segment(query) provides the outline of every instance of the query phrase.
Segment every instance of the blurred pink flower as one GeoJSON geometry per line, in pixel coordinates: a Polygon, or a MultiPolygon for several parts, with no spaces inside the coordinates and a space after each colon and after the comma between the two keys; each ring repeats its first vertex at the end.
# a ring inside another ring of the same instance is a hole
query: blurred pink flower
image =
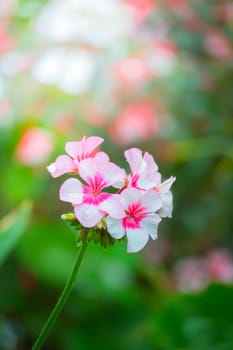
{"type": "Polygon", "coordinates": [[[52,152],[54,147],[52,135],[47,131],[41,128],[35,127],[26,130],[22,135],[16,147],[15,151],[15,155],[18,161],[24,165],[33,166],[37,166],[43,164],[48,158],[52,152]]]}
{"type": "Polygon", "coordinates": [[[199,291],[205,288],[209,282],[208,274],[206,272],[204,260],[200,258],[196,258],[188,257],[190,258],[183,259],[177,262],[175,266],[174,271],[175,283],[178,290],[185,292],[195,291],[199,291]]]}
{"type": "Polygon", "coordinates": [[[147,61],[145,57],[141,56],[129,56],[119,61],[113,65],[113,72],[124,86],[127,84],[127,87],[136,87],[151,77],[150,69],[147,61]]]}
{"type": "Polygon", "coordinates": [[[176,14],[178,16],[183,17],[187,17],[190,13],[191,12],[191,8],[188,0],[167,0],[167,4],[168,10],[170,10],[176,14]]]}
{"type": "Polygon", "coordinates": [[[158,40],[153,43],[150,48],[147,54],[148,62],[150,71],[153,76],[163,76],[168,74],[171,73],[174,67],[177,60],[177,48],[175,42],[165,39],[163,40],[158,40]]]}
{"type": "Polygon", "coordinates": [[[0,54],[4,53],[11,49],[14,45],[14,41],[12,37],[6,32],[5,28],[0,25],[0,54]]]}
{"type": "Polygon", "coordinates": [[[148,17],[155,7],[157,3],[157,0],[123,0],[129,7],[132,11],[133,17],[136,22],[140,22],[144,20],[148,17]]]}
{"type": "Polygon", "coordinates": [[[58,177],[66,173],[74,173],[78,172],[79,164],[81,160],[91,157],[96,153],[96,148],[103,142],[103,138],[94,136],[96,137],[87,137],[89,138],[83,137],[82,141],[74,142],[67,142],[65,148],[68,155],[62,155],[57,158],[54,163],[50,164],[47,168],[50,173],[53,177],[58,177]]]}
{"type": "Polygon", "coordinates": [[[207,258],[206,259],[206,268],[210,278],[215,281],[225,282],[226,283],[233,282],[233,259],[227,251],[223,250],[215,250],[208,254],[207,258]]]}
{"type": "Polygon", "coordinates": [[[158,123],[156,119],[158,112],[158,108],[150,101],[139,101],[141,102],[136,102],[126,107],[113,124],[110,130],[110,134],[113,140],[118,144],[123,145],[127,145],[142,140],[146,140],[151,137],[154,133],[158,131],[159,127],[158,123]]]}
{"type": "Polygon", "coordinates": [[[69,202],[73,204],[76,217],[84,227],[94,227],[97,223],[101,221],[103,217],[106,213],[101,205],[112,195],[109,193],[101,191],[107,187],[114,186],[118,181],[124,183],[125,171],[113,163],[109,162],[103,155],[99,153],[93,158],[84,159],[79,164],[79,176],[85,181],[87,185],[82,184],[78,179],[72,178],[65,181],[61,187],[60,192],[60,199],[66,202],[69,202]]]}
{"type": "Polygon", "coordinates": [[[233,58],[232,53],[232,47],[230,41],[222,34],[218,32],[213,31],[208,33],[207,34],[205,38],[205,47],[208,53],[214,57],[214,58],[225,61],[228,61],[233,58]]]}
{"type": "Polygon", "coordinates": [[[141,251],[148,241],[150,235],[154,241],[157,237],[157,228],[161,219],[159,215],[155,213],[161,206],[161,201],[159,196],[154,190],[150,190],[143,193],[135,188],[128,188],[119,194],[114,195],[103,204],[103,208],[108,214],[106,221],[109,234],[115,239],[119,239],[126,235],[128,240],[127,251],[131,253],[141,251]]]}

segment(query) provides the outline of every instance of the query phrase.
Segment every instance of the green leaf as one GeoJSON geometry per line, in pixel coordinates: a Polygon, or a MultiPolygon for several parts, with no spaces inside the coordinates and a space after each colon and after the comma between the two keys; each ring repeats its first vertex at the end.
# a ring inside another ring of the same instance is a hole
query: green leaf
{"type": "Polygon", "coordinates": [[[0,220],[0,265],[8,255],[15,247],[17,243],[20,239],[26,228],[28,224],[32,208],[32,204],[30,200],[25,200],[18,209],[10,213],[6,216],[0,220]]]}

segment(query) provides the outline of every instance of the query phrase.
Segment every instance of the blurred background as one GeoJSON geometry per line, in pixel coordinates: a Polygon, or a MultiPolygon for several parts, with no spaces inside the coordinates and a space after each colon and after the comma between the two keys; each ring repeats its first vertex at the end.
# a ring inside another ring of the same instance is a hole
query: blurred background
{"type": "Polygon", "coordinates": [[[136,146],[153,154],[165,179],[171,175],[177,176],[177,180],[173,187],[174,199],[173,219],[165,219],[159,228],[159,238],[137,254],[127,254],[125,245],[118,242],[107,250],[90,243],[73,292],[43,349],[69,350],[84,349],[121,350],[233,350],[233,217],[232,212],[233,190],[233,40],[233,3],[228,0],[0,0],[0,258],[0,350],[28,350],[32,344],[62,290],[76,253],[75,234],[60,220],[60,215],[71,208],[58,200],[59,188],[65,177],[52,180],[45,167],[64,151],[65,142],[78,140],[84,135],[98,135],[106,138],[102,149],[109,153],[112,160],[125,167],[123,153],[126,148],[136,146]]]}

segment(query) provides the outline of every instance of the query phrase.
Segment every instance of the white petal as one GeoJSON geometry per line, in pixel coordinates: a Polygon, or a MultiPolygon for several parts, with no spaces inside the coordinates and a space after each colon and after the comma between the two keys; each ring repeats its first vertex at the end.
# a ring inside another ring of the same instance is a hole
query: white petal
{"type": "Polygon", "coordinates": [[[145,230],[143,229],[126,229],[126,233],[128,240],[127,251],[131,253],[141,251],[139,250],[143,249],[147,242],[148,242],[149,236],[145,230]]]}
{"type": "Polygon", "coordinates": [[[167,191],[169,192],[163,193],[161,195],[162,202],[162,206],[161,209],[159,211],[159,215],[162,217],[172,217],[173,203],[173,197],[171,191],[167,191]]]}
{"type": "Polygon", "coordinates": [[[77,218],[84,227],[93,227],[103,218],[104,214],[104,212],[98,209],[98,207],[94,205],[86,204],[81,204],[74,207],[75,214],[77,218]]]}
{"type": "Polygon", "coordinates": [[[120,201],[120,195],[118,194],[114,194],[116,195],[113,195],[108,199],[102,203],[100,203],[99,208],[107,213],[112,217],[116,219],[120,219],[124,217],[125,215],[124,208],[120,201]]]}
{"type": "Polygon", "coordinates": [[[88,184],[89,179],[94,177],[96,175],[97,171],[93,158],[89,158],[81,161],[79,165],[79,173],[82,179],[84,179],[88,184]]]}
{"type": "Polygon", "coordinates": [[[114,238],[118,239],[122,238],[125,234],[125,231],[122,225],[122,220],[118,220],[113,218],[109,216],[108,216],[106,220],[108,233],[114,238]]]}
{"type": "Polygon", "coordinates": [[[142,196],[141,191],[138,190],[134,188],[126,188],[121,194],[121,202],[125,208],[128,208],[128,206],[134,203],[138,203],[140,200],[142,196]]]}
{"type": "Polygon", "coordinates": [[[157,211],[158,210],[162,207],[162,203],[161,196],[154,190],[149,190],[142,194],[142,196],[141,201],[140,201],[143,207],[146,208],[148,213],[152,213],[157,211]]]}
{"type": "Polygon", "coordinates": [[[169,191],[173,183],[175,182],[176,178],[177,177],[172,176],[171,177],[159,185],[156,186],[158,190],[160,193],[164,193],[169,191]]]}
{"type": "Polygon", "coordinates": [[[150,235],[153,240],[155,240],[157,237],[157,233],[158,225],[161,221],[161,219],[159,215],[155,214],[150,214],[152,215],[149,215],[141,221],[140,225],[142,226],[147,233],[149,235],[150,235]]]}
{"type": "Polygon", "coordinates": [[[99,168],[101,165],[102,164],[108,162],[109,162],[109,156],[104,152],[98,152],[94,157],[95,162],[99,168]]]}
{"type": "Polygon", "coordinates": [[[134,174],[136,174],[140,172],[142,165],[143,160],[142,159],[142,152],[140,149],[136,148],[132,148],[124,152],[125,157],[130,166],[131,172],[134,174]]]}
{"type": "Polygon", "coordinates": [[[83,198],[83,186],[80,181],[74,178],[69,178],[71,179],[67,179],[62,185],[60,189],[60,198],[62,201],[69,202],[73,204],[79,204],[82,202],[83,198]]]}
{"type": "Polygon", "coordinates": [[[123,169],[119,167],[115,164],[111,162],[106,162],[108,163],[101,164],[101,166],[99,169],[99,170],[103,177],[105,181],[108,186],[112,186],[116,183],[122,182],[120,183],[124,184],[126,176],[124,169],[123,169]]]}

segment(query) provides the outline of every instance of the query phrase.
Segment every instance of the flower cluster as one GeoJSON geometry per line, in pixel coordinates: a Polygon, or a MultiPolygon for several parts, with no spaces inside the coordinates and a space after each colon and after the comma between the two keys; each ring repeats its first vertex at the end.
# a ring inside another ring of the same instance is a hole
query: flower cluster
{"type": "Polygon", "coordinates": [[[80,142],[68,142],[65,148],[68,155],[62,155],[57,158],[55,162],[48,166],[48,170],[53,177],[57,177],[66,173],[72,173],[78,175],[78,178],[73,177],[66,180],[62,185],[60,189],[60,200],[73,204],[75,217],[87,233],[87,227],[91,233],[91,229],[104,227],[109,235],[114,239],[122,239],[125,235],[128,241],[127,252],[136,252],[142,249],[148,241],[150,236],[154,241],[157,237],[157,231],[158,225],[163,217],[171,217],[172,211],[172,194],[170,189],[176,177],[171,177],[164,182],[161,182],[161,175],[155,162],[152,156],[147,152],[143,155],[141,150],[137,148],[132,148],[124,152],[125,156],[130,168],[129,174],[111,161],[106,153],[98,151],[98,147],[104,140],[99,137],[84,137],[80,142]],[[115,193],[109,192],[105,189],[112,187],[116,189],[115,193]]]}

